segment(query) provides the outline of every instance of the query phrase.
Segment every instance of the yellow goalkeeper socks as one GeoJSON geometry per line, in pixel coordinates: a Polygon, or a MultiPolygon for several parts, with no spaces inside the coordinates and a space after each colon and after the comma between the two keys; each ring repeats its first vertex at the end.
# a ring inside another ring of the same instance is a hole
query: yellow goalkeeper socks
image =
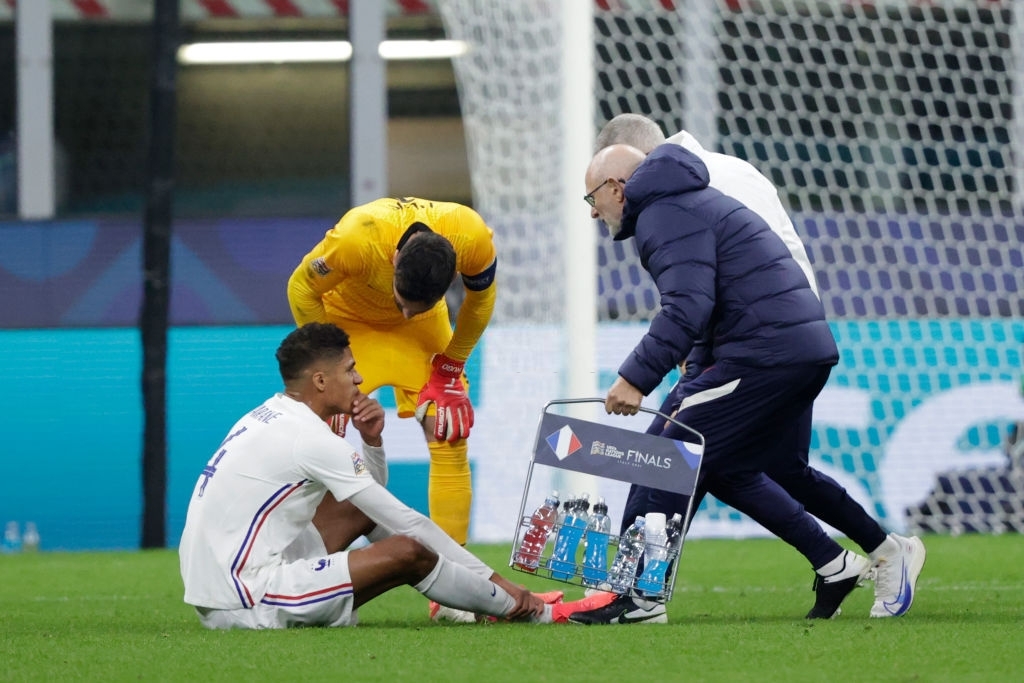
{"type": "Polygon", "coordinates": [[[457,542],[464,545],[467,541],[472,499],[471,473],[468,460],[468,444],[464,439],[454,444],[446,442],[429,442],[430,464],[428,499],[431,519],[457,542]]]}

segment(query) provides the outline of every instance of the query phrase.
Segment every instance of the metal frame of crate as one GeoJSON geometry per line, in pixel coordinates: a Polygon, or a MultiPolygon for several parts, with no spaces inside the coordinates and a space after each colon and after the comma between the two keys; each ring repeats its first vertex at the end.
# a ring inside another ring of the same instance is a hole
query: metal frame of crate
{"type": "MultiPolygon", "coordinates": [[[[661,417],[677,425],[694,437],[695,442],[675,440],[553,413],[551,407],[605,401],[600,398],[552,399],[544,407],[539,422],[532,456],[529,463],[509,563],[513,570],[523,572],[589,588],[597,587],[615,592],[626,592],[626,588],[615,588],[605,582],[594,582],[592,578],[584,579],[584,567],[573,558],[571,573],[563,564],[554,576],[550,563],[554,543],[546,545],[539,558],[538,567],[532,571],[519,566],[514,562],[522,540],[532,523],[532,515],[526,510],[535,464],[666,490],[690,497],[677,547],[667,549],[669,566],[661,592],[643,591],[644,596],[667,601],[672,597],[680,557],[693,511],[693,494],[696,488],[705,445],[704,437],[691,427],[659,411],[640,406],[640,411],[661,417]]],[[[609,550],[618,548],[619,535],[608,533],[609,550]]],[[[555,540],[563,525],[555,523],[549,537],[555,540]]],[[[636,576],[630,588],[636,588],[636,576]]]]}

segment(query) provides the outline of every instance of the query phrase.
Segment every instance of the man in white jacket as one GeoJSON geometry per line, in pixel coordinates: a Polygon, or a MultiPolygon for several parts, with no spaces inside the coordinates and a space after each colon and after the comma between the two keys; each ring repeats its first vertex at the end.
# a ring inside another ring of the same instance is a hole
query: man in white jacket
{"type": "Polygon", "coordinates": [[[444,606],[499,618],[547,623],[566,620],[575,603],[546,604],[561,598],[561,592],[539,596],[505,579],[456,542],[429,519],[403,504],[385,489],[387,469],[381,436],[385,413],[378,402],[363,394],[347,334],[332,324],[309,323],[288,334],[276,353],[285,388],[239,419],[203,469],[192,495],[179,550],[185,602],[195,607],[202,625],[212,629],[355,625],[359,606],[395,587],[407,584],[444,606]],[[348,414],[363,440],[362,455],[332,431],[325,420],[338,412],[348,414]],[[365,548],[346,550],[362,534],[372,541],[365,548]]]}
{"type": "Polygon", "coordinates": [[[708,168],[710,179],[709,185],[727,195],[739,200],[765,220],[774,233],[780,237],[806,276],[813,292],[818,295],[816,280],[805,247],[780,199],[775,185],[748,162],[737,157],[706,150],[693,135],[683,130],[667,138],[657,123],[644,116],[626,113],[612,118],[598,134],[595,145],[595,152],[613,144],[628,144],[648,154],[660,144],[676,144],[695,154],[708,168]]]}

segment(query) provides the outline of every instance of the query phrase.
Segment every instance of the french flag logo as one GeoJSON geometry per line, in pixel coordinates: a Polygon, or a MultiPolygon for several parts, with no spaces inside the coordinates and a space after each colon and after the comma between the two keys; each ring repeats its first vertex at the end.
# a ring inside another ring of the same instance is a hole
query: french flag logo
{"type": "Polygon", "coordinates": [[[546,440],[548,444],[559,460],[563,460],[567,457],[580,449],[582,445],[579,439],[573,432],[570,427],[566,425],[558,431],[550,435],[546,440]]]}

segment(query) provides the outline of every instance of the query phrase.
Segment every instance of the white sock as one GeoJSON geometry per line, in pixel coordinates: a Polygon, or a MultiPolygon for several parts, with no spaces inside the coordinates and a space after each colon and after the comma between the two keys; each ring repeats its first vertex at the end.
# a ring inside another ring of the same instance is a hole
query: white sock
{"type": "Polygon", "coordinates": [[[847,551],[843,551],[835,558],[821,567],[815,570],[820,576],[827,577],[842,571],[846,565],[846,555],[847,551]]]}
{"type": "Polygon", "coordinates": [[[879,547],[870,553],[869,554],[870,559],[874,562],[883,557],[890,557],[898,553],[900,549],[899,543],[893,538],[892,534],[889,534],[879,547]]]}
{"type": "Polygon", "coordinates": [[[529,621],[533,623],[542,624],[548,624],[553,623],[552,605],[545,603],[543,612],[539,615],[530,617],[529,621]]]}
{"type": "Polygon", "coordinates": [[[500,617],[508,613],[515,604],[514,600],[505,590],[488,580],[458,564],[439,556],[438,562],[430,573],[420,582],[413,587],[432,600],[448,607],[500,617]]]}

